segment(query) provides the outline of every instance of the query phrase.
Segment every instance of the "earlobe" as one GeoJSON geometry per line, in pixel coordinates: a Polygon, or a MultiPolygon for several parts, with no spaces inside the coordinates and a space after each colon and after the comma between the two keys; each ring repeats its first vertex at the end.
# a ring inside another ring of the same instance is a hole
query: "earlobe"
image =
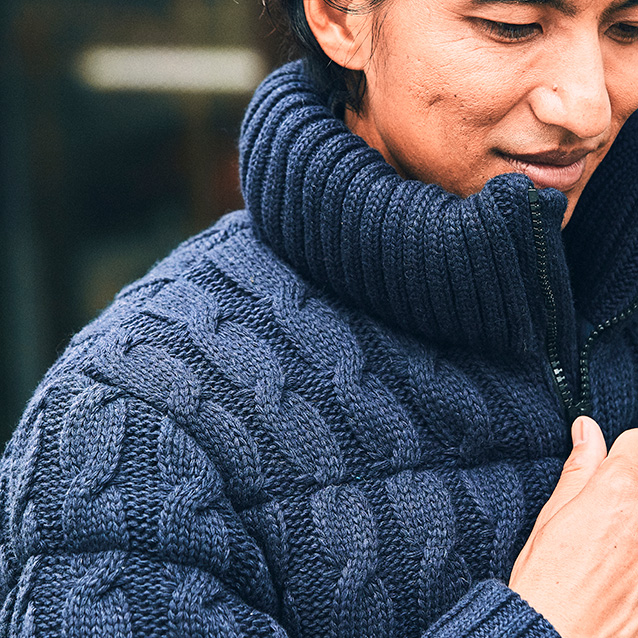
{"type": "Polygon", "coordinates": [[[343,67],[353,70],[363,70],[369,61],[371,52],[372,14],[368,12],[350,12],[336,8],[324,0],[304,0],[304,8],[308,24],[321,48],[331,60],[343,67]]]}

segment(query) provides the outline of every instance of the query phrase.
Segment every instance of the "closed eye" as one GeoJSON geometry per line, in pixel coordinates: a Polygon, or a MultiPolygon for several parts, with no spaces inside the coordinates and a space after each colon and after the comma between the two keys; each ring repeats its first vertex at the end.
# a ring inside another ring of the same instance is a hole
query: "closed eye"
{"type": "Polygon", "coordinates": [[[523,24],[517,24],[480,19],[478,21],[482,29],[489,35],[499,41],[513,43],[528,40],[542,32],[542,28],[540,24],[535,23],[523,24]]]}
{"type": "Polygon", "coordinates": [[[630,43],[638,42],[638,24],[628,23],[615,23],[607,31],[608,35],[618,42],[632,44],[630,43]]]}

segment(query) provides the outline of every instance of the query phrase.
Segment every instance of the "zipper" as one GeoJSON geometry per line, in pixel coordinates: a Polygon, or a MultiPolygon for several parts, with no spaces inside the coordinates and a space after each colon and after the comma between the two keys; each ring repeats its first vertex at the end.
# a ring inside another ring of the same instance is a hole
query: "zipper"
{"type": "MultiPolygon", "coordinates": [[[[627,320],[638,310],[638,298],[636,298],[629,307],[611,319],[600,324],[591,332],[582,349],[580,356],[579,372],[580,378],[580,401],[572,408],[575,412],[574,419],[583,414],[590,415],[592,411],[591,398],[591,388],[589,372],[589,355],[593,344],[600,336],[600,335],[614,326],[627,320]]],[[[572,416],[569,412],[567,416],[572,416]]]]}
{"type": "Polygon", "coordinates": [[[631,317],[638,309],[638,296],[629,307],[612,318],[598,325],[589,335],[579,355],[579,397],[575,399],[567,381],[565,370],[560,361],[558,350],[558,328],[556,300],[549,277],[547,265],[547,246],[543,230],[540,200],[536,188],[529,187],[528,192],[540,285],[543,293],[547,319],[547,351],[555,385],[562,401],[569,424],[578,417],[584,415],[592,415],[591,387],[589,369],[589,358],[593,344],[608,330],[631,317]]]}
{"type": "Polygon", "coordinates": [[[568,416],[575,402],[558,354],[558,326],[556,300],[549,277],[547,265],[547,247],[543,229],[540,200],[537,190],[532,187],[528,187],[528,196],[532,222],[534,242],[537,258],[537,264],[539,280],[545,303],[547,322],[547,351],[554,381],[568,416]]]}

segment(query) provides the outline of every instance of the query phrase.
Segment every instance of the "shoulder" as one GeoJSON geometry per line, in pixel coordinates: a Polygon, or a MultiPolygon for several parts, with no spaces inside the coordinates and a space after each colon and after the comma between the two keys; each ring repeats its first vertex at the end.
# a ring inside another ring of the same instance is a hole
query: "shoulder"
{"type": "MultiPolygon", "coordinates": [[[[294,277],[255,235],[250,216],[243,210],[227,215],[209,229],[187,240],[156,265],[143,277],[125,287],[102,313],[72,338],[68,346],[46,375],[41,385],[41,390],[70,377],[88,377],[143,399],[164,411],[173,385],[194,384],[191,377],[203,374],[212,362],[201,354],[215,339],[220,325],[240,319],[246,305],[254,303],[254,285],[259,270],[281,277],[284,272],[289,278],[294,277]]],[[[272,292],[260,282],[262,296],[272,292]]]]}
{"type": "Polygon", "coordinates": [[[212,355],[216,333],[232,311],[238,293],[215,265],[215,253],[234,240],[259,249],[245,214],[232,214],[210,230],[186,242],[140,280],[121,292],[111,306],[75,337],[37,389],[0,463],[0,599],[5,600],[0,617],[0,633],[29,606],[40,624],[67,623],[68,627],[97,625],[99,613],[123,619],[130,608],[142,621],[144,635],[152,633],[152,626],[164,627],[169,609],[176,610],[177,624],[195,613],[185,592],[199,586],[214,593],[226,579],[248,583],[245,600],[272,603],[271,585],[259,551],[244,532],[227,492],[253,501],[261,497],[263,480],[255,444],[238,414],[228,408],[242,390],[225,381],[212,355]],[[234,471],[239,478],[230,491],[228,478],[234,471]]]}
{"type": "MultiPolygon", "coordinates": [[[[184,243],[145,276],[122,291],[100,316],[76,335],[38,387],[0,462],[0,598],[9,592],[29,598],[28,588],[52,571],[63,576],[72,587],[84,580],[75,573],[86,555],[104,561],[118,555],[126,564],[140,560],[139,570],[170,563],[216,574],[227,569],[231,548],[248,543],[238,525],[234,505],[240,508],[265,499],[263,461],[250,428],[251,413],[249,397],[254,394],[254,364],[270,347],[253,320],[259,300],[249,288],[251,264],[276,269],[274,257],[254,236],[248,215],[232,213],[210,229],[184,243]],[[247,345],[261,351],[243,352],[247,345]],[[29,576],[31,563],[38,577],[29,576]],[[244,353],[240,361],[233,354],[244,353]]],[[[258,564],[252,552],[233,558],[232,569],[247,562],[258,564]]],[[[101,579],[111,569],[101,563],[98,570],[101,579]]]]}
{"type": "Polygon", "coordinates": [[[97,484],[109,483],[116,467],[134,484],[136,479],[135,458],[148,463],[148,477],[163,471],[208,473],[206,458],[211,459],[229,491],[230,499],[240,508],[269,497],[264,488],[263,462],[256,441],[261,435],[260,417],[283,431],[289,425],[283,414],[324,431],[323,423],[306,398],[290,399],[317,391],[308,387],[308,379],[323,380],[344,360],[353,363],[345,368],[359,369],[361,353],[349,326],[348,313],[324,296],[278,258],[255,235],[249,214],[240,211],[225,217],[212,228],[185,242],[141,279],[125,288],[105,311],[75,337],[41,382],[8,449],[5,463],[18,469],[6,475],[24,486],[13,485],[11,493],[26,496],[35,488],[51,495],[71,484],[60,480],[60,466],[72,482],[82,466],[97,484]],[[167,458],[178,465],[162,469],[167,458]],[[133,455],[126,464],[122,460],[128,453],[133,455]]]}

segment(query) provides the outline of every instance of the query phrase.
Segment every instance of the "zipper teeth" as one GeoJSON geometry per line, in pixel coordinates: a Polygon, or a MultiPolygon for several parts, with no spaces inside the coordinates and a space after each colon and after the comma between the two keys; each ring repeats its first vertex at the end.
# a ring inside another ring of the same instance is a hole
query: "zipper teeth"
{"type": "Polygon", "coordinates": [[[589,335],[581,351],[579,361],[579,400],[575,402],[558,355],[558,337],[556,301],[549,278],[547,266],[547,247],[543,231],[540,201],[537,190],[530,186],[528,192],[540,285],[544,296],[547,318],[547,350],[555,382],[563,402],[567,416],[570,422],[579,416],[592,413],[591,398],[591,385],[589,373],[589,358],[593,344],[605,331],[614,326],[625,321],[638,311],[638,296],[628,308],[612,318],[598,325],[589,335]]]}
{"type": "Polygon", "coordinates": [[[589,404],[591,388],[589,373],[589,358],[591,350],[593,344],[600,335],[608,329],[630,318],[638,309],[638,298],[636,298],[628,308],[619,314],[608,320],[598,325],[590,334],[585,343],[581,352],[579,369],[581,382],[581,386],[580,400],[578,406],[586,410],[591,409],[589,404]]]}
{"type": "Polygon", "coordinates": [[[572,393],[568,385],[566,376],[558,355],[558,336],[556,300],[549,279],[547,264],[547,248],[543,230],[540,201],[537,190],[529,186],[528,197],[530,206],[534,241],[537,257],[537,264],[540,284],[543,292],[547,317],[547,349],[550,363],[556,384],[565,407],[569,411],[574,403],[572,393]]]}

